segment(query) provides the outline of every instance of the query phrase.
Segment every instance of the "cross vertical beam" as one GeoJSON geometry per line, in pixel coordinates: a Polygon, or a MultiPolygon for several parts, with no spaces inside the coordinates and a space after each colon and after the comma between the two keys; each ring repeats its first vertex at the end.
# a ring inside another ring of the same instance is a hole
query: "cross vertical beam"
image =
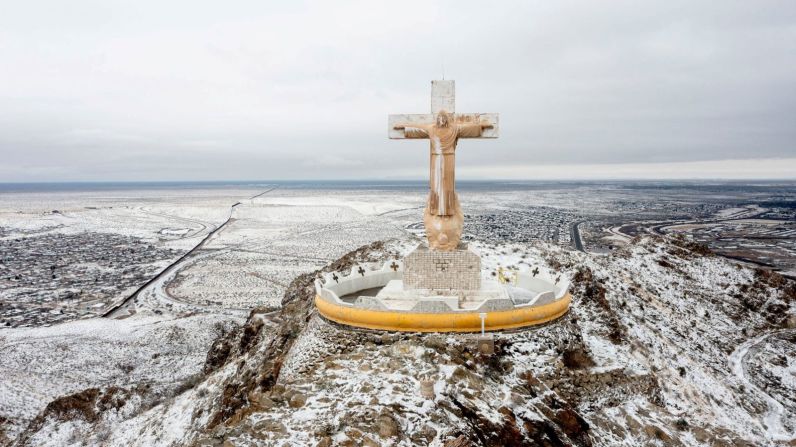
{"type": "Polygon", "coordinates": [[[450,113],[455,113],[455,80],[432,80],[431,103],[431,113],[434,114],[438,113],[443,110],[444,110],[450,113]]]}

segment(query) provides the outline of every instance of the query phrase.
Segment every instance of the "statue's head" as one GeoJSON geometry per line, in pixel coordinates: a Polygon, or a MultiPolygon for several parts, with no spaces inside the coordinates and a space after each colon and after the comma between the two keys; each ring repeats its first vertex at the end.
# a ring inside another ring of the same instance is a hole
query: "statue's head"
{"type": "Polygon", "coordinates": [[[442,110],[437,114],[436,119],[436,126],[439,127],[448,127],[452,119],[451,114],[444,110],[442,110]]]}

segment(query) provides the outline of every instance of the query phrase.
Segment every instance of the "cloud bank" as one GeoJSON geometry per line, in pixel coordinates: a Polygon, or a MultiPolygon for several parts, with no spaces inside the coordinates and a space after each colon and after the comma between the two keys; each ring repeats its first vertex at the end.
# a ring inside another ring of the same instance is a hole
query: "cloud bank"
{"type": "Polygon", "coordinates": [[[17,2],[5,6],[0,22],[0,181],[420,178],[426,176],[427,146],[424,142],[390,141],[386,139],[386,114],[428,112],[430,80],[444,76],[457,81],[457,111],[501,113],[501,139],[486,141],[461,141],[458,154],[459,178],[521,178],[544,175],[562,178],[616,178],[634,170],[639,178],[658,178],[671,166],[697,166],[692,177],[793,178],[796,142],[796,3],[783,1],[542,2],[285,2],[163,2],[145,1],[17,2]]]}

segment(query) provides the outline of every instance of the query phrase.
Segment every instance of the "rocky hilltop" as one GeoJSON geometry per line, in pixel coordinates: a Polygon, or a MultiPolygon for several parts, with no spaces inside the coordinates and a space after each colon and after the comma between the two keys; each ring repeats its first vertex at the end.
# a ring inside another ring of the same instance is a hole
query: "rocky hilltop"
{"type": "MultiPolygon", "coordinates": [[[[539,261],[572,277],[573,308],[564,318],[536,329],[495,334],[495,354],[481,355],[470,335],[410,334],[352,330],[325,321],[313,310],[313,273],[294,278],[278,310],[254,308],[245,324],[218,337],[208,353],[203,373],[168,396],[158,396],[144,386],[94,388],[52,401],[16,440],[16,445],[164,445],[233,446],[264,445],[371,446],[654,445],[792,445],[796,426],[796,284],[772,272],[744,267],[713,255],[704,246],[675,237],[643,237],[609,255],[590,255],[543,243],[480,246],[487,267],[515,267],[539,261]]],[[[322,271],[343,271],[360,262],[380,262],[402,254],[403,241],[368,244],[325,267],[322,271]]]]}

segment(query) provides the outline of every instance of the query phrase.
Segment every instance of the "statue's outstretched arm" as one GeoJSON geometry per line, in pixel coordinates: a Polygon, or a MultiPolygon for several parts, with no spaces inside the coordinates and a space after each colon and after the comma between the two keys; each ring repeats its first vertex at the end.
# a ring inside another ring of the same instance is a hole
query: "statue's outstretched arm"
{"type": "Polygon", "coordinates": [[[406,123],[398,123],[393,126],[394,129],[399,130],[404,130],[404,138],[428,138],[429,134],[429,126],[424,124],[406,123]]]}
{"type": "Polygon", "coordinates": [[[480,137],[483,129],[487,129],[495,127],[494,125],[486,121],[479,121],[478,122],[461,124],[458,125],[458,136],[461,138],[473,138],[480,137]]]}

